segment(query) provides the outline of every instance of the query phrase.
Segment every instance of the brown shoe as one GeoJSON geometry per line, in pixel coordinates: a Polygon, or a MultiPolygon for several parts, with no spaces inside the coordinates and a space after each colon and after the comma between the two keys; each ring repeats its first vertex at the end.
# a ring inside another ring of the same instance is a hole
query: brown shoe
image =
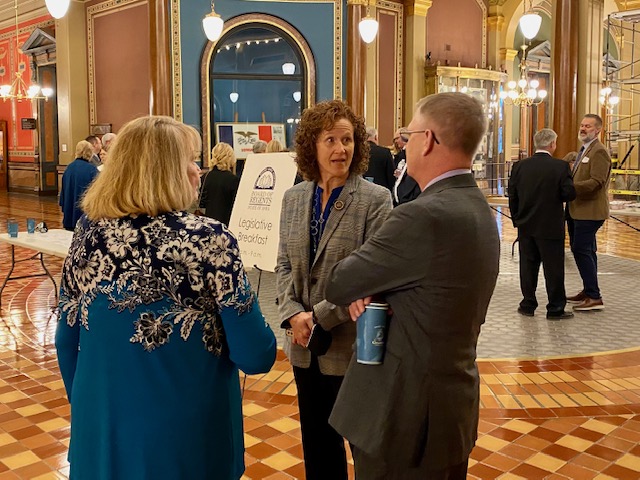
{"type": "Polygon", "coordinates": [[[581,292],[573,296],[565,298],[568,303],[572,303],[577,304],[581,303],[588,298],[584,292],[585,291],[581,291],[581,292]]]}
{"type": "Polygon", "coordinates": [[[604,306],[602,298],[598,299],[592,299],[587,297],[582,303],[573,306],[573,311],[589,311],[604,310],[604,306]]]}

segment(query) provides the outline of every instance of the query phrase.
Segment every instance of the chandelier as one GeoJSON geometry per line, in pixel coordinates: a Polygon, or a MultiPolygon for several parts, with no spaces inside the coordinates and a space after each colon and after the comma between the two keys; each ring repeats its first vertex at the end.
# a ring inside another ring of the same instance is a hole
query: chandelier
{"type": "Polygon", "coordinates": [[[527,45],[521,45],[522,53],[521,60],[519,64],[520,73],[520,77],[518,81],[513,80],[507,83],[508,90],[501,90],[500,97],[505,103],[517,106],[522,106],[526,107],[539,104],[547,97],[547,91],[543,89],[538,90],[539,85],[539,81],[535,79],[528,80],[526,68],[526,53],[527,45]]]}
{"type": "Polygon", "coordinates": [[[620,97],[614,94],[612,89],[609,85],[605,85],[600,91],[600,96],[599,100],[601,105],[602,105],[606,108],[611,108],[617,105],[620,101],[620,97]]]}
{"type": "MultiPolygon", "coordinates": [[[[14,73],[14,78],[10,85],[7,84],[0,86],[0,96],[3,100],[12,99],[20,101],[24,99],[29,100],[34,100],[43,99],[46,101],[53,93],[53,89],[49,88],[42,88],[36,84],[27,85],[22,77],[22,73],[19,70],[14,73]]],[[[14,6],[15,14],[16,40],[16,62],[20,53],[18,46],[18,36],[19,32],[18,23],[18,1],[15,0],[14,6]]]]}

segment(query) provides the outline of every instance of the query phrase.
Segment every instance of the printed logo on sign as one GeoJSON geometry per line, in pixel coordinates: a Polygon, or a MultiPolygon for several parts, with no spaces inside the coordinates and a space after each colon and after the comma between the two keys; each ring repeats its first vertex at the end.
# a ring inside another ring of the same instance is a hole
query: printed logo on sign
{"type": "Polygon", "coordinates": [[[271,167],[265,167],[258,176],[254,184],[254,189],[251,195],[248,208],[251,210],[269,210],[271,205],[276,183],[276,177],[274,169],[271,167]]]}

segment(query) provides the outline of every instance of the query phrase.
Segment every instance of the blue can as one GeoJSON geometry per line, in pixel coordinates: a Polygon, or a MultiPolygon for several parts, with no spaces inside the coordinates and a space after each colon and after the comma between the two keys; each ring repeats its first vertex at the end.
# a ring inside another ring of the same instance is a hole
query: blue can
{"type": "Polygon", "coordinates": [[[371,303],[366,306],[365,312],[357,319],[356,358],[358,363],[370,365],[377,365],[382,364],[385,350],[386,342],[387,324],[388,318],[387,314],[389,306],[385,303],[371,303]]]}

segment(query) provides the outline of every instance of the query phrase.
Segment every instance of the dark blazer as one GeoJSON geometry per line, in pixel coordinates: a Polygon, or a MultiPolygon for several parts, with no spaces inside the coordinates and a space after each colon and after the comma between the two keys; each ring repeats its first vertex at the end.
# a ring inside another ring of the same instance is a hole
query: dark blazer
{"type": "Polygon", "coordinates": [[[222,171],[214,167],[206,174],[202,187],[202,192],[199,207],[205,209],[205,215],[227,225],[229,224],[231,214],[238,188],[240,179],[230,171],[222,171]]]}
{"type": "Polygon", "coordinates": [[[360,365],[352,358],[330,419],[330,424],[360,450],[396,468],[415,467],[423,460],[434,470],[459,464],[467,458],[476,441],[479,410],[479,375],[475,360],[477,341],[497,279],[500,243],[494,216],[470,173],[441,180],[430,186],[415,200],[394,209],[378,232],[359,249],[334,267],[330,275],[326,291],[327,300],[340,306],[370,295],[382,295],[394,312],[389,322],[385,357],[382,366],[360,365]]]}
{"type": "MultiPolygon", "coordinates": [[[[352,354],[352,348],[355,338],[355,325],[350,319],[347,309],[338,307],[325,300],[324,292],[330,268],[359,247],[378,230],[385,220],[392,207],[390,195],[386,189],[371,183],[356,175],[350,175],[336,202],[342,202],[343,208],[333,208],[330,213],[314,260],[310,258],[310,229],[312,200],[315,187],[315,182],[302,182],[286,191],[283,199],[280,229],[280,238],[276,270],[278,307],[280,318],[284,322],[297,313],[314,310],[319,325],[332,333],[332,343],[327,353],[317,358],[322,373],[328,375],[344,375],[352,354]]],[[[304,368],[310,367],[311,356],[309,350],[298,345],[291,345],[291,337],[285,336],[284,349],[292,365],[304,368]]]]}
{"type": "Polygon", "coordinates": [[[576,198],[576,192],[574,188],[569,165],[564,161],[553,157],[547,153],[538,152],[531,157],[514,163],[508,186],[509,202],[513,225],[522,233],[529,236],[546,239],[563,239],[565,234],[563,202],[571,201],[576,198]]]}
{"type": "Polygon", "coordinates": [[[608,191],[612,164],[608,151],[600,141],[595,139],[579,160],[579,165],[572,175],[577,196],[575,200],[569,203],[569,213],[572,218],[578,220],[606,220],[609,216],[609,206],[608,191]]]}
{"type": "Polygon", "coordinates": [[[387,148],[379,146],[373,142],[369,141],[370,151],[369,165],[368,169],[362,176],[367,180],[372,180],[375,184],[383,186],[392,191],[396,179],[394,175],[395,167],[393,157],[390,150],[387,148]]]}
{"type": "Polygon", "coordinates": [[[98,168],[85,159],[81,158],[77,158],[67,166],[62,177],[62,184],[60,192],[59,203],[62,209],[63,215],[63,226],[66,230],[73,231],[77,222],[83,214],[79,204],[80,201],[85,192],[98,174],[98,168]]]}

